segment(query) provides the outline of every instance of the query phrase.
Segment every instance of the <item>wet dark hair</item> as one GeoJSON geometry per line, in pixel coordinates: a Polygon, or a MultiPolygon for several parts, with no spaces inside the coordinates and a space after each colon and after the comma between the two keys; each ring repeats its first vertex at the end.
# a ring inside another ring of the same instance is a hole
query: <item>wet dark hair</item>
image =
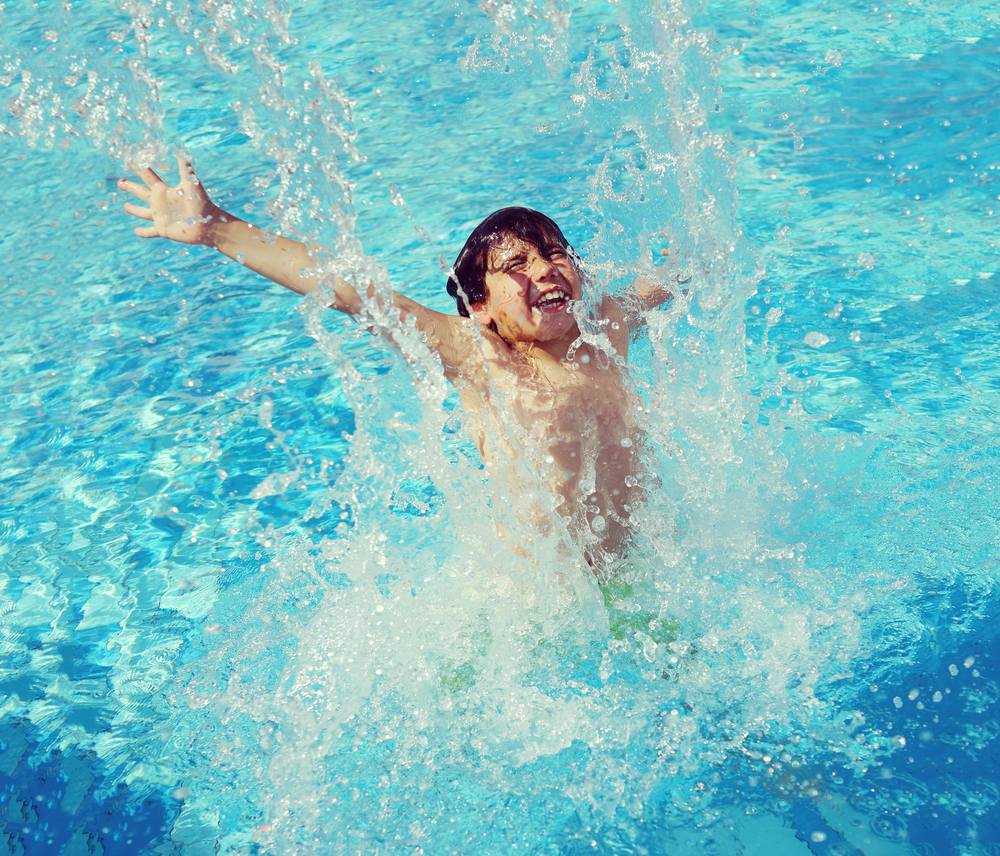
{"type": "Polygon", "coordinates": [[[505,239],[515,238],[541,249],[555,243],[568,250],[569,244],[559,227],[554,221],[537,211],[521,207],[506,207],[495,212],[482,221],[470,235],[456,260],[447,284],[447,292],[456,300],[458,312],[462,317],[470,317],[469,307],[487,300],[486,275],[491,250],[505,239]]]}

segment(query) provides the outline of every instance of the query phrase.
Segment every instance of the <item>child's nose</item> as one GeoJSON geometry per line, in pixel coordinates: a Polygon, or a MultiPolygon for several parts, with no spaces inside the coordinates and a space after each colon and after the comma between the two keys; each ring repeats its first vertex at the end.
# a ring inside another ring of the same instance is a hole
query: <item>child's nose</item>
{"type": "Polygon", "coordinates": [[[544,281],[551,277],[555,270],[554,264],[549,260],[538,255],[532,262],[530,271],[532,278],[538,281],[544,281]]]}

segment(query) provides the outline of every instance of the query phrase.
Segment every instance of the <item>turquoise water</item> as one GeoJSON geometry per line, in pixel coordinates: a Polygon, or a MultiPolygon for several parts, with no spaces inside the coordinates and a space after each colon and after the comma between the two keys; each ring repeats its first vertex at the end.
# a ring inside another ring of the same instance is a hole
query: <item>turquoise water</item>
{"type": "Polygon", "coordinates": [[[591,2],[336,4],[139,2],[11,4],[0,9],[0,132],[3,136],[2,536],[0,582],[0,834],[12,852],[351,853],[1000,853],[996,658],[998,391],[996,284],[1000,275],[1000,17],[989,3],[687,5],[591,2]],[[556,581],[558,546],[536,537],[537,562],[498,554],[485,489],[456,402],[418,340],[390,350],[381,335],[293,297],[209,253],[135,239],[114,183],[129,159],[170,162],[174,144],[190,153],[207,188],[231,211],[334,248],[341,266],[447,311],[443,272],[472,227],[496,206],[524,203],[552,214],[589,263],[594,292],[623,288],[632,272],[663,264],[691,274],[690,296],[652,315],[633,353],[658,482],[623,592],[609,609],[592,580],[556,581]]]}

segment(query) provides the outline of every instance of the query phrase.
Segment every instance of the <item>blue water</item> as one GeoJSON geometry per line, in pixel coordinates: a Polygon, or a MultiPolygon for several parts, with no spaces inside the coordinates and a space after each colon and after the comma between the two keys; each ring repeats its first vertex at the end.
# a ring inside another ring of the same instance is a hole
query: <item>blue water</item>
{"type": "Polygon", "coordinates": [[[9,3],[0,9],[0,117],[3,223],[0,610],[0,838],[12,853],[575,853],[988,854],[1000,852],[996,665],[1000,329],[994,294],[1000,274],[1000,19],[991,3],[663,4],[581,2],[353,4],[355,3],[9,3]],[[207,252],[136,240],[114,184],[130,159],[168,163],[181,145],[220,204],[261,223],[333,248],[342,267],[448,311],[442,273],[475,223],[500,204],[527,204],[552,214],[588,261],[595,291],[622,289],[632,271],[663,265],[692,274],[689,298],[652,315],[633,352],[658,484],[628,573],[635,589],[608,611],[591,581],[556,583],[553,546],[539,538],[540,565],[496,553],[485,489],[454,398],[417,341],[388,349],[380,335],[287,294],[207,252]]]}

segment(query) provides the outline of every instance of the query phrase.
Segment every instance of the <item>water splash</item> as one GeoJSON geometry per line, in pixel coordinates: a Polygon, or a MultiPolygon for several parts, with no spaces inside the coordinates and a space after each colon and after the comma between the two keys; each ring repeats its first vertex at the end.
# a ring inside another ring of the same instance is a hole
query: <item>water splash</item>
{"type": "MultiPolygon", "coordinates": [[[[376,23],[329,26],[335,11],[260,3],[197,6],[164,1],[19,19],[3,55],[4,132],[29,152],[97,150],[116,160],[165,161],[175,140],[200,153],[203,179],[236,184],[225,202],[330,250],[329,270],[434,300],[423,280],[499,193],[565,215],[600,292],[622,290],[626,270],[667,268],[691,279],[672,304],[649,316],[634,370],[650,434],[651,492],[636,553],[617,590],[602,593],[586,576],[564,586],[565,542],[538,536],[532,559],[497,550],[492,507],[450,391],[421,338],[370,305],[374,329],[330,317],[320,295],[301,304],[310,350],[299,318],[280,322],[231,268],[157,250],[154,264],[108,249],[90,279],[69,261],[66,277],[94,313],[82,336],[76,318],[51,317],[50,301],[5,298],[14,318],[42,335],[3,352],[16,371],[13,413],[2,430],[11,494],[4,588],[4,717],[29,719],[47,735],[41,751],[84,747],[95,771],[167,790],[184,803],[171,837],[187,846],[220,840],[227,851],[396,852],[402,847],[565,850],[594,841],[609,853],[718,827],[766,794],[778,813],[845,791],[867,768],[888,770],[907,744],[901,733],[951,701],[979,752],[993,744],[973,726],[970,711],[996,704],[983,678],[954,660],[945,627],[974,628],[994,615],[989,526],[927,517],[918,468],[937,460],[945,481],[985,485],[993,458],[957,428],[895,434],[891,448],[863,430],[940,406],[939,386],[918,376],[924,394],[859,419],[847,411],[828,366],[816,387],[804,375],[838,339],[826,324],[850,317],[863,344],[889,306],[842,289],[800,335],[809,352],[791,354],[784,331],[806,313],[775,281],[794,268],[795,232],[767,251],[768,282],[736,209],[736,168],[776,180],[793,167],[723,125],[736,85],[719,92],[724,63],[746,66],[746,80],[779,86],[782,62],[724,41],[745,23],[674,3],[653,7],[489,4],[422,29],[405,20],[382,25],[418,35],[418,51],[392,64],[385,49],[332,50],[376,23]],[[398,152],[422,150],[411,133],[367,135],[388,114],[444,126],[422,167],[441,183],[415,181],[398,152]],[[965,555],[964,565],[942,564],[938,549],[895,534],[913,520],[965,555]],[[892,684],[909,658],[942,672],[915,696],[892,684]],[[439,48],[461,72],[423,91],[412,82],[435,74],[439,48]],[[910,718],[891,722],[868,706],[869,688],[910,718]],[[463,153],[485,139],[502,175],[463,153]],[[86,676],[63,673],[72,647],[86,651],[86,676]],[[519,117],[512,130],[488,117],[502,99],[519,117]],[[172,91],[191,94],[192,104],[171,107],[172,91]],[[459,109],[472,90],[491,100],[459,109]],[[184,75],[213,94],[198,101],[184,75]],[[226,178],[208,174],[225,151],[226,178]],[[744,348],[746,318],[756,350],[744,348]]],[[[989,382],[956,374],[975,403],[964,427],[995,422],[989,382]]],[[[833,76],[851,63],[852,48],[808,39],[833,76]]],[[[781,119],[790,151],[806,152],[810,121],[781,119]]],[[[105,217],[89,190],[71,189],[81,221],[105,217]]],[[[36,204],[22,214],[23,234],[53,234],[36,204]]],[[[883,804],[855,803],[875,816],[907,804],[886,784],[883,804]]],[[[945,788],[919,783],[908,806],[935,801],[945,788]]],[[[855,248],[848,255],[859,277],[879,270],[855,248]]],[[[50,259],[38,256],[23,268],[51,281],[50,259]]],[[[983,329],[971,294],[963,325],[983,329]]],[[[881,824],[878,835],[898,841],[900,824],[881,824]]],[[[991,796],[961,797],[988,813],[991,796]]],[[[958,508],[978,508],[966,486],[958,508]]]]}

